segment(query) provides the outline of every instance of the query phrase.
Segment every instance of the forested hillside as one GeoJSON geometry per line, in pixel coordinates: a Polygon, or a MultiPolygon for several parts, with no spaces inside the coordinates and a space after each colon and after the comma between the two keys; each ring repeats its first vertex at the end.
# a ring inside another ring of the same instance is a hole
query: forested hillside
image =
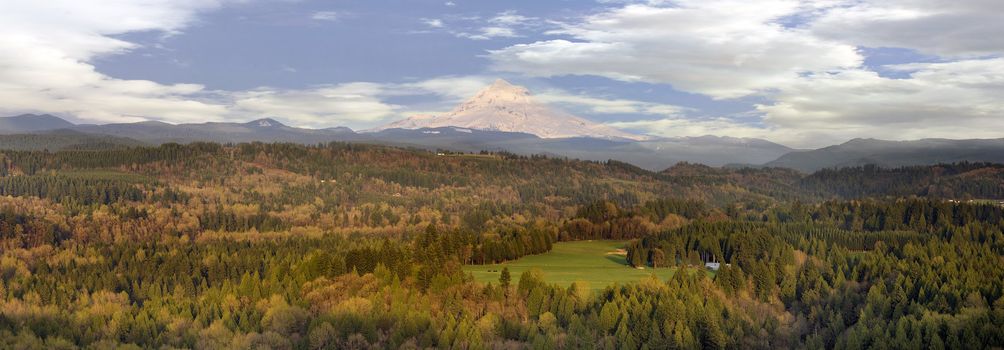
{"type": "Polygon", "coordinates": [[[917,166],[897,168],[885,168],[873,165],[849,168],[821,170],[801,180],[799,185],[804,189],[817,191],[847,198],[858,198],[874,196],[927,196],[952,199],[1004,199],[1004,165],[988,163],[972,163],[964,162],[960,163],[931,166],[917,166]]]}
{"type": "Polygon", "coordinates": [[[111,136],[87,134],[70,131],[61,131],[39,134],[0,134],[0,149],[5,150],[52,151],[73,149],[78,150],[102,150],[116,148],[134,147],[143,145],[143,143],[132,139],[111,136]]]}
{"type": "Polygon", "coordinates": [[[620,162],[587,162],[489,152],[465,154],[336,143],[318,145],[193,143],[144,147],[0,152],[0,348],[193,348],[358,349],[375,348],[562,349],[935,348],[972,349],[1004,347],[1004,209],[994,199],[1001,199],[1000,167],[992,164],[962,164],[897,169],[851,168],[804,175],[785,169],[719,169],[686,163],[655,173],[620,162]],[[626,285],[557,287],[539,270],[482,284],[463,272],[462,265],[498,263],[549,251],[558,241],[628,239],[627,260],[637,268],[672,267],[678,269],[668,281],[652,278],[626,285]],[[721,262],[721,270],[706,272],[705,262],[721,262]]]}

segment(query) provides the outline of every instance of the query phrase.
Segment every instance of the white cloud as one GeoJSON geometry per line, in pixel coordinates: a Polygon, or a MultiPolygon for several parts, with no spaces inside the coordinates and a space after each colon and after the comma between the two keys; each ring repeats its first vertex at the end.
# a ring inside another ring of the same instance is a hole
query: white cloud
{"type": "Polygon", "coordinates": [[[223,107],[205,102],[199,98],[203,86],[192,84],[166,85],[144,80],[126,80],[112,78],[98,72],[88,62],[99,56],[120,53],[135,48],[133,44],[111,36],[136,31],[158,31],[174,35],[193,20],[196,13],[218,7],[218,1],[146,1],[142,3],[131,1],[107,1],[100,6],[73,0],[55,1],[0,2],[0,54],[0,108],[6,111],[40,111],[70,114],[86,120],[106,122],[133,121],[152,115],[173,120],[186,121],[219,119],[225,111],[223,107]]]}
{"type": "MultiPolygon", "coordinates": [[[[538,26],[538,19],[521,15],[513,10],[509,10],[498,13],[494,16],[487,19],[488,25],[484,25],[477,27],[474,31],[457,32],[453,33],[458,37],[476,40],[488,40],[496,38],[513,38],[522,36],[518,31],[534,28],[538,26]]],[[[486,21],[480,18],[469,18],[479,23],[486,21]]]]}
{"type": "Polygon", "coordinates": [[[666,118],[608,123],[615,127],[631,129],[662,136],[688,136],[717,135],[764,138],[794,147],[815,148],[844,142],[853,138],[875,138],[893,140],[908,140],[926,138],[1000,138],[1004,129],[1004,102],[998,96],[1004,96],[1004,58],[953,62],[895,65],[887,68],[911,73],[909,77],[900,79],[888,78],[864,69],[852,69],[810,75],[798,80],[771,95],[772,101],[756,105],[756,110],[740,118],[703,118],[672,116],[666,118]]]}
{"type": "Polygon", "coordinates": [[[506,27],[498,27],[493,26],[489,27],[482,27],[479,32],[474,34],[468,33],[458,33],[458,36],[474,40],[489,40],[495,38],[508,38],[517,37],[516,31],[514,29],[506,27]]]}
{"type": "Polygon", "coordinates": [[[312,19],[320,21],[336,21],[341,19],[341,14],[335,11],[320,11],[312,14],[311,17],[312,19]]]}
{"type": "Polygon", "coordinates": [[[766,101],[754,106],[757,116],[742,118],[683,117],[675,113],[666,118],[610,123],[617,127],[629,128],[666,136],[694,136],[706,134],[767,138],[800,147],[823,146],[856,137],[911,139],[927,137],[988,138],[1004,136],[1004,87],[1004,35],[1004,23],[998,16],[1004,9],[1004,1],[899,0],[881,1],[844,0],[816,1],[775,0],[754,2],[683,0],[634,2],[579,19],[550,32],[566,38],[514,45],[489,53],[496,69],[534,76],[593,75],[624,81],[672,85],[676,89],[722,99],[750,96],[766,101]],[[889,47],[910,49],[942,58],[942,63],[895,64],[884,69],[901,73],[898,79],[884,77],[864,66],[860,47],[889,47]]]}
{"type": "MultiPolygon", "coordinates": [[[[692,109],[668,104],[618,98],[592,96],[587,94],[577,93],[555,88],[542,88],[531,92],[538,101],[561,107],[567,107],[570,111],[591,114],[630,114],[676,116],[692,109]]],[[[384,84],[382,94],[386,96],[396,96],[430,94],[442,97],[441,106],[445,108],[452,108],[455,104],[471,97],[492,83],[497,77],[483,75],[449,76],[430,79],[417,82],[400,84],[384,84]]]]}
{"type": "Polygon", "coordinates": [[[666,104],[618,98],[605,98],[571,93],[560,90],[549,90],[537,95],[538,100],[548,103],[567,106],[590,114],[610,114],[629,115],[636,114],[645,115],[680,116],[690,108],[666,104]]]}
{"type": "Polygon", "coordinates": [[[845,1],[825,10],[808,27],[817,35],[858,45],[872,47],[893,47],[913,49],[924,53],[948,57],[971,57],[1004,54],[1004,21],[1004,1],[990,0],[885,0],[881,1],[845,1]]]}
{"type": "Polygon", "coordinates": [[[757,106],[766,116],[764,121],[779,128],[790,130],[793,137],[802,139],[800,144],[815,145],[857,137],[870,137],[899,140],[934,137],[955,138],[1000,138],[1004,129],[1004,90],[1004,58],[952,62],[896,65],[889,68],[912,72],[909,78],[897,79],[882,77],[874,72],[861,69],[841,71],[829,74],[815,74],[781,90],[775,97],[775,102],[757,106]],[[821,141],[815,135],[828,135],[821,141]]]}
{"type": "Polygon", "coordinates": [[[258,115],[265,116],[279,116],[297,126],[312,127],[327,127],[335,125],[349,126],[357,129],[375,126],[418,113],[417,109],[428,108],[443,110],[448,109],[461,100],[469,97],[493,81],[487,76],[446,76],[407,83],[382,83],[358,82],[303,89],[284,90],[265,87],[250,91],[228,93],[224,99],[233,101],[231,111],[234,116],[258,115]],[[433,96],[435,102],[408,107],[389,103],[385,100],[397,97],[429,96],[433,96]]]}
{"type": "Polygon", "coordinates": [[[401,95],[433,94],[447,99],[446,103],[454,103],[472,96],[479,91],[492,82],[494,78],[486,76],[478,76],[449,76],[441,77],[414,82],[396,85],[394,90],[401,95]]]}
{"type": "Polygon", "coordinates": [[[753,2],[734,0],[719,1],[687,0],[675,2],[673,6],[659,6],[655,4],[633,4],[583,18],[580,22],[567,24],[550,34],[569,36],[569,39],[549,40],[511,46],[489,53],[496,69],[545,77],[567,75],[596,75],[618,80],[670,84],[679,90],[704,94],[717,98],[733,98],[759,93],[782,86],[798,78],[801,73],[859,66],[862,59],[854,46],[820,39],[801,29],[785,27],[777,23],[782,18],[803,12],[805,8],[798,1],[774,0],[753,2]]]}
{"type": "MultiPolygon", "coordinates": [[[[137,31],[157,31],[176,34],[193,21],[199,12],[214,9],[222,4],[214,1],[164,1],[138,3],[131,1],[112,1],[104,6],[87,5],[77,1],[0,2],[0,60],[0,113],[42,112],[69,115],[86,122],[100,123],[117,122],[133,122],[152,119],[176,123],[235,120],[241,121],[260,116],[278,116],[303,126],[325,126],[371,122],[391,115],[400,107],[380,101],[380,87],[374,84],[359,83],[294,90],[258,89],[250,91],[211,91],[198,84],[161,84],[146,80],[117,79],[98,72],[90,62],[97,57],[122,53],[135,48],[136,44],[117,39],[113,35],[137,31]]],[[[280,66],[283,71],[296,72],[294,67],[280,66]]]]}
{"type": "Polygon", "coordinates": [[[617,122],[606,123],[607,125],[617,128],[637,130],[654,135],[677,137],[693,137],[709,135],[722,135],[734,137],[744,137],[763,138],[775,133],[771,130],[754,126],[727,118],[694,119],[678,117],[617,122]]]}
{"type": "Polygon", "coordinates": [[[299,126],[314,127],[326,127],[345,124],[368,125],[395,116],[400,106],[384,103],[380,98],[385,92],[385,87],[380,84],[370,83],[350,83],[341,85],[317,87],[313,89],[293,90],[280,90],[264,88],[250,91],[232,93],[229,97],[233,100],[233,114],[244,115],[279,116],[299,126]]]}
{"type": "MultiPolygon", "coordinates": [[[[152,81],[116,79],[96,71],[90,61],[103,55],[119,54],[135,48],[136,44],[113,38],[113,35],[142,30],[177,33],[194,20],[198,12],[217,8],[217,3],[191,3],[167,1],[130,7],[128,3],[102,10],[68,1],[16,6],[8,3],[2,5],[0,45],[6,49],[0,53],[0,109],[6,112],[40,111],[70,115],[89,122],[130,122],[153,119],[171,122],[237,121],[262,116],[278,116],[300,126],[321,127],[336,125],[368,126],[401,116],[405,111],[405,107],[385,102],[389,98],[400,96],[434,95],[441,99],[440,106],[445,107],[470,96],[491,82],[494,78],[485,76],[444,77],[409,83],[351,83],[292,90],[264,87],[248,91],[210,91],[197,84],[160,84],[152,81]],[[87,13],[87,18],[63,17],[63,13],[87,13]],[[120,21],[93,21],[89,19],[114,17],[124,19],[120,21]]],[[[555,90],[544,96],[556,102],[598,113],[641,111],[654,112],[659,106],[622,100],[609,100],[571,95],[555,90]]],[[[505,11],[489,21],[501,25],[519,25],[531,19],[505,11]]],[[[512,35],[492,29],[485,32],[491,36],[512,35]]],[[[296,68],[280,65],[280,70],[294,73],[296,68]]],[[[332,14],[318,13],[315,18],[330,19],[332,14]]]]}
{"type": "Polygon", "coordinates": [[[809,75],[771,95],[773,101],[755,106],[760,122],[753,124],[746,118],[693,118],[671,117],[663,119],[609,123],[613,127],[627,128],[664,136],[698,136],[706,134],[765,138],[794,147],[821,147],[861,137],[895,140],[907,140],[925,138],[1000,138],[1004,129],[1004,100],[1004,58],[949,62],[893,65],[887,68],[909,73],[909,77],[897,79],[884,77],[864,69],[852,69],[809,75]]]}
{"type": "MultiPolygon", "coordinates": [[[[490,84],[495,78],[487,76],[448,76],[407,83],[351,83],[300,90],[283,90],[263,88],[247,92],[230,93],[227,98],[233,100],[232,114],[241,115],[281,116],[299,126],[314,127],[324,127],[339,123],[362,128],[379,125],[394,119],[419,114],[436,114],[452,109],[456,104],[472,96],[490,84]],[[414,106],[403,106],[385,103],[388,98],[407,96],[422,96],[435,95],[435,102],[414,106]]],[[[602,114],[679,116],[689,108],[665,104],[627,99],[600,97],[572,93],[564,90],[551,88],[542,90],[535,94],[538,100],[573,112],[594,115],[602,114]]]]}
{"type": "Polygon", "coordinates": [[[508,10],[497,14],[497,15],[489,20],[489,22],[501,25],[509,26],[522,25],[529,23],[535,20],[535,18],[519,15],[516,11],[512,10],[508,10]]]}
{"type": "Polygon", "coordinates": [[[429,27],[436,28],[443,28],[445,24],[444,23],[441,19],[422,19],[422,22],[429,26],[429,27]]]}

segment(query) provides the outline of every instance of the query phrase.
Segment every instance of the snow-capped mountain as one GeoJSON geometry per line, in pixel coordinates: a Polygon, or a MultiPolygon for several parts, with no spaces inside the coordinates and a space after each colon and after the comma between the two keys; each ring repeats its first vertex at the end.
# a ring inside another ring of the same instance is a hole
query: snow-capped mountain
{"type": "Polygon", "coordinates": [[[513,85],[504,80],[499,79],[448,113],[441,115],[417,115],[376,129],[375,131],[395,128],[406,129],[453,127],[481,130],[527,133],[543,138],[562,138],[585,137],[607,139],[643,140],[649,137],[630,133],[584,119],[550,107],[536,100],[525,87],[513,85]]]}

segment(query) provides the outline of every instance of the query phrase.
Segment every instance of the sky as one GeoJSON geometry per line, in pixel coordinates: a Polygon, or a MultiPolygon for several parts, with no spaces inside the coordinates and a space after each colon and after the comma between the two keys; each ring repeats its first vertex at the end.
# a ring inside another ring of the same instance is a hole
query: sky
{"type": "Polygon", "coordinates": [[[94,0],[0,1],[0,115],[48,112],[78,123],[247,121],[270,116],[290,125],[315,128],[347,126],[357,130],[372,128],[415,114],[442,113],[499,77],[527,87],[541,100],[591,120],[635,132],[668,137],[712,135],[762,138],[798,148],[820,147],[858,138],[901,140],[928,138],[1004,138],[1004,0],[680,0],[676,1],[572,0],[427,0],[94,0]]]}

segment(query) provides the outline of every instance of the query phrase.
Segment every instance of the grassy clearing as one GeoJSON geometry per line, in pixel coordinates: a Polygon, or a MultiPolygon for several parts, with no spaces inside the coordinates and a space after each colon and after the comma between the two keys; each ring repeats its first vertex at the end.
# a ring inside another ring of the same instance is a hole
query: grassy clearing
{"type": "Polygon", "coordinates": [[[1004,200],[1000,199],[973,199],[966,201],[966,202],[974,204],[991,205],[1000,205],[1004,206],[1004,200]]]}
{"type": "Polygon", "coordinates": [[[508,267],[515,283],[523,272],[533,268],[541,269],[547,282],[567,286],[576,281],[586,281],[592,289],[599,290],[615,283],[623,284],[636,282],[643,278],[654,274],[661,279],[669,279],[678,268],[648,268],[641,270],[631,267],[626,263],[625,256],[612,253],[625,245],[626,241],[581,241],[579,242],[562,242],[555,244],[552,250],[548,253],[524,257],[514,261],[501,264],[465,266],[464,270],[470,273],[480,282],[498,283],[500,272],[503,267],[508,267]]]}

